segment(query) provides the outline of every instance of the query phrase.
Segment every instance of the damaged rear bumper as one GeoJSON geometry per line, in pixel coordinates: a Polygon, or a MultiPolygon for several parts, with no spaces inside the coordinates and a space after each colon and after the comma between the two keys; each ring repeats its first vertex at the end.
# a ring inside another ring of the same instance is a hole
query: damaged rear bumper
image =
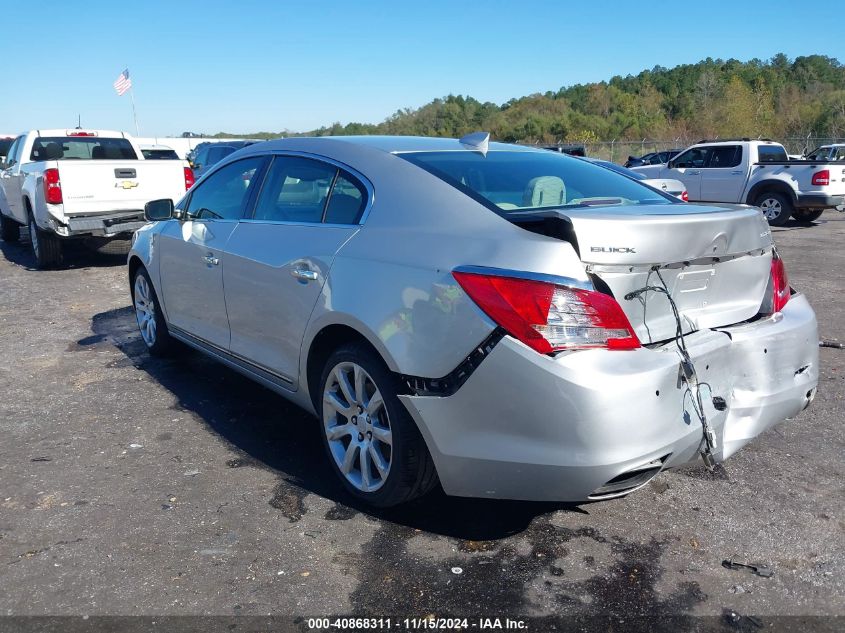
{"type": "MultiPolygon", "coordinates": [[[[550,501],[580,501],[624,495],[641,486],[662,470],[696,461],[703,433],[686,383],[680,379],[678,351],[674,343],[630,351],[589,350],[566,353],[553,357],[540,355],[510,337],[503,338],[456,393],[447,397],[406,395],[400,397],[416,421],[430,449],[444,490],[451,495],[550,501]]],[[[800,412],[813,398],[818,380],[818,339],[816,317],[803,295],[794,295],[782,312],[766,320],[691,334],[685,338],[699,377],[707,417],[716,432],[719,444],[714,452],[717,462],[725,459],[769,427],[800,412]],[[711,402],[717,395],[728,405],[718,412],[711,402]]]]}

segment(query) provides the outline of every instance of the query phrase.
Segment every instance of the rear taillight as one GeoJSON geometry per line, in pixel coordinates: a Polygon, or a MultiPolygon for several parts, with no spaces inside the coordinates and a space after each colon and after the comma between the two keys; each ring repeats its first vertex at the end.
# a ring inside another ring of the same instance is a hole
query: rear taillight
{"type": "Polygon", "coordinates": [[[60,204],[63,202],[61,185],[59,177],[59,172],[57,168],[49,168],[44,171],[43,178],[43,183],[45,198],[46,202],[50,204],[60,204]]]}
{"type": "Polygon", "coordinates": [[[454,271],[453,275],[463,289],[486,314],[511,335],[538,352],[545,354],[560,350],[587,348],[632,349],[640,347],[640,343],[621,307],[613,298],[598,292],[537,280],[461,271],[454,271]]]}
{"type": "Polygon", "coordinates": [[[771,273],[773,293],[772,298],[772,313],[781,311],[789,301],[791,293],[787,275],[783,261],[775,253],[771,265],[771,273]]]}
{"type": "Polygon", "coordinates": [[[685,190],[684,190],[681,195],[681,199],[685,202],[688,202],[689,200],[689,196],[687,191],[685,190]]]}
{"type": "Polygon", "coordinates": [[[188,167],[184,167],[184,175],[185,191],[189,190],[195,182],[195,177],[192,169],[188,167]]]}
{"type": "Polygon", "coordinates": [[[814,173],[812,176],[812,185],[819,186],[825,186],[830,184],[830,174],[829,170],[825,169],[814,173]]]}
{"type": "Polygon", "coordinates": [[[775,251],[773,255],[770,270],[770,277],[761,309],[761,314],[768,316],[781,311],[789,301],[791,292],[783,260],[779,258],[775,251]]]}

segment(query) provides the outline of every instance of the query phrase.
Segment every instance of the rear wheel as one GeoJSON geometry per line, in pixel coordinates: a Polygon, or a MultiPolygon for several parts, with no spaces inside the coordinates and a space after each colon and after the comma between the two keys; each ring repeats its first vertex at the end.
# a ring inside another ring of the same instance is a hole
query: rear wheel
{"type": "Polygon", "coordinates": [[[135,274],[132,286],[132,295],[136,318],[142,339],[151,354],[158,356],[167,355],[173,348],[174,342],[170,335],[159,304],[156,293],[148,274],[144,268],[140,267],[135,274]]]}
{"type": "Polygon", "coordinates": [[[0,212],[0,238],[6,242],[18,242],[20,238],[20,225],[15,221],[7,217],[0,212]]]}
{"type": "Polygon", "coordinates": [[[756,204],[763,212],[769,224],[773,226],[782,226],[786,224],[793,212],[793,207],[791,202],[787,197],[782,194],[774,192],[762,193],[757,199],[756,204]]]}
{"type": "Polygon", "coordinates": [[[795,210],[792,215],[796,220],[800,222],[809,223],[814,221],[818,219],[823,213],[824,209],[816,209],[812,210],[795,210]]]}
{"type": "Polygon", "coordinates": [[[37,268],[44,269],[58,266],[62,261],[62,245],[60,239],[55,235],[40,229],[37,225],[31,213],[29,214],[29,234],[33,252],[35,256],[37,268]]]}
{"type": "Polygon", "coordinates": [[[437,481],[434,465],[420,432],[397,396],[398,381],[376,354],[361,344],[352,344],[339,348],[327,361],[320,381],[322,398],[317,407],[322,419],[322,435],[331,465],[347,490],[353,495],[374,506],[385,507],[401,504],[429,492],[437,481]]]}

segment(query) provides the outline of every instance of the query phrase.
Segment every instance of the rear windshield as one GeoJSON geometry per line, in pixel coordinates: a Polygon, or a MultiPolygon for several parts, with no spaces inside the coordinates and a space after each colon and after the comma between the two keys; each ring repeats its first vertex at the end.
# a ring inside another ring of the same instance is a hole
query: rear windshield
{"type": "Polygon", "coordinates": [[[662,194],[629,178],[583,160],[549,152],[491,151],[485,156],[478,152],[453,151],[449,152],[422,152],[397,154],[402,158],[426,170],[499,213],[556,207],[624,206],[646,204],[678,204],[677,198],[662,194]]]}
{"type": "Polygon", "coordinates": [[[150,149],[142,149],[142,154],[146,160],[180,160],[177,154],[174,150],[166,149],[168,150],[150,149]]]}
{"type": "Polygon", "coordinates": [[[780,146],[774,146],[760,145],[758,148],[758,158],[759,162],[783,162],[789,160],[784,148],[780,146]]]}
{"type": "Polygon", "coordinates": [[[71,159],[92,160],[134,160],[138,158],[130,142],[123,138],[77,137],[37,137],[34,142],[30,160],[37,162],[49,160],[67,160],[71,159]]]}

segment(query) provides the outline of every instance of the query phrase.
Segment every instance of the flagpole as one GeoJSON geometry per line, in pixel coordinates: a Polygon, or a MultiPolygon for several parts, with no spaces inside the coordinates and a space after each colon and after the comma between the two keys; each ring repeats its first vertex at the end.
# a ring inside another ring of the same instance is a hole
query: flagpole
{"type": "Polygon", "coordinates": [[[138,122],[136,110],[134,98],[134,90],[131,84],[129,90],[132,107],[134,123],[136,131],[136,136],[140,138],[140,134],[138,122]]]}

